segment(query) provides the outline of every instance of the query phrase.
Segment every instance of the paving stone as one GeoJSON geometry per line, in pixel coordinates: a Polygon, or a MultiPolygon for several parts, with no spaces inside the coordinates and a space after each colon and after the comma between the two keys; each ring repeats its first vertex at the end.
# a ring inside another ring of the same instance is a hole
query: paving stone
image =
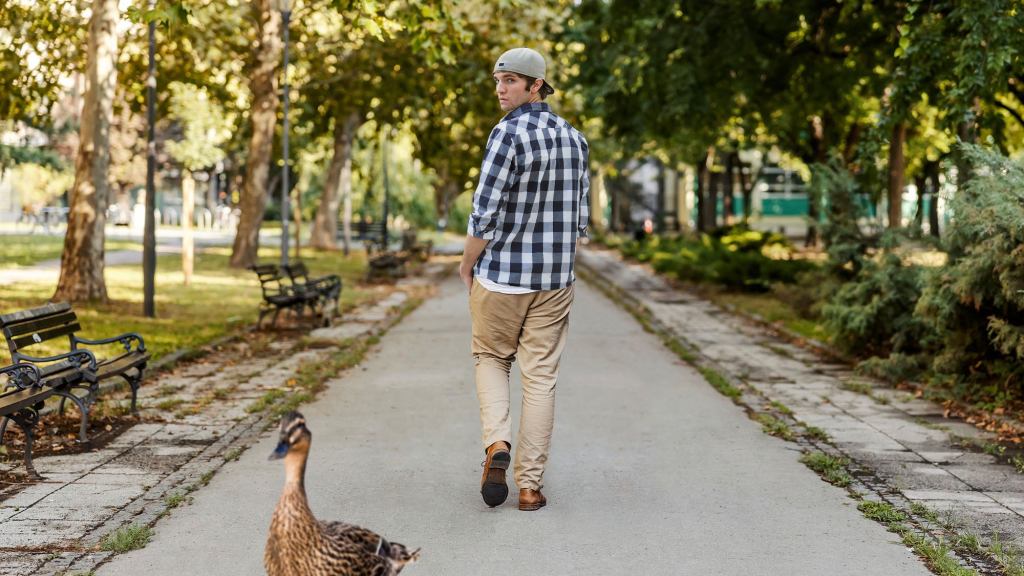
{"type": "Polygon", "coordinates": [[[0,555],[0,574],[7,576],[27,576],[36,571],[37,567],[45,561],[49,554],[43,553],[5,552],[0,555]]]}
{"type": "Polygon", "coordinates": [[[351,322],[346,322],[337,326],[326,328],[321,328],[311,332],[310,336],[323,339],[338,341],[338,342],[364,335],[375,329],[374,324],[351,322]]]}
{"type": "Polygon", "coordinates": [[[23,548],[61,546],[78,539],[96,524],[95,522],[86,522],[63,520],[19,520],[15,519],[0,523],[0,548],[23,548]]]}
{"type": "Polygon", "coordinates": [[[977,502],[988,503],[993,502],[993,499],[984,493],[973,491],[939,490],[921,489],[903,490],[904,496],[912,500],[920,500],[924,501],[937,500],[955,502],[977,502]]]}
{"type": "Polygon", "coordinates": [[[83,522],[88,522],[111,516],[119,509],[118,507],[96,506],[89,503],[81,503],[75,506],[51,505],[47,503],[41,503],[25,509],[16,515],[13,520],[63,520],[83,522]]]}
{"type": "Polygon", "coordinates": [[[120,508],[141,495],[145,491],[140,484],[82,484],[74,483],[66,486],[41,500],[38,505],[47,506],[70,507],[85,506],[120,508]]]}
{"type": "Polygon", "coordinates": [[[3,501],[2,505],[7,508],[21,509],[31,505],[43,499],[50,494],[62,488],[64,485],[59,485],[47,483],[39,483],[25,488],[13,496],[3,501]]]}

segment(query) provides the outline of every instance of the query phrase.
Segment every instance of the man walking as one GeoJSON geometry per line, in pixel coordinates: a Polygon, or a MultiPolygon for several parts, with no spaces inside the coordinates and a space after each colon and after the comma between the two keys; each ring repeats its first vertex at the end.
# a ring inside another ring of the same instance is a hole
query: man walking
{"type": "Polygon", "coordinates": [[[519,510],[536,510],[547,504],[541,488],[553,427],[555,386],[566,337],[575,277],[573,271],[577,239],[586,235],[589,213],[588,145],[584,137],[542,101],[555,90],[545,81],[546,65],[542,55],[528,48],[515,48],[504,53],[495,64],[493,76],[501,109],[507,113],[489,135],[459,274],[470,293],[472,343],[485,458],[481,493],[486,504],[493,507],[505,502],[508,492],[505,473],[511,462],[511,440],[509,374],[512,362],[518,359],[522,376],[523,401],[515,454],[514,479],[520,489],[519,510]]]}

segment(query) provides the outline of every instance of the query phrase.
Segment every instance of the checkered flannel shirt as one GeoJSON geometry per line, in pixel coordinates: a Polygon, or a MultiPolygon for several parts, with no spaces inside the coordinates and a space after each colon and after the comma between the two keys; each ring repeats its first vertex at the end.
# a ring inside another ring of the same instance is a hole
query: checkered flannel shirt
{"type": "Polygon", "coordinates": [[[573,266],[577,237],[586,237],[589,220],[589,148],[584,136],[552,111],[547,103],[527,103],[508,113],[492,131],[488,140],[479,183],[473,198],[473,211],[469,221],[468,234],[489,241],[473,273],[500,284],[539,290],[550,290],[566,287],[574,282],[573,266]]]}

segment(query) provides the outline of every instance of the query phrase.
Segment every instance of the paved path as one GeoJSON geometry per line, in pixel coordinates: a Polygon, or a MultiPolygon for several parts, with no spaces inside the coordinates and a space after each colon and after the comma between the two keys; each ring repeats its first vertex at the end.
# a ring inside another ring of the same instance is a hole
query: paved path
{"type": "MultiPolygon", "coordinates": [[[[314,438],[307,482],[312,507],[319,517],[360,523],[405,544],[424,547],[423,560],[406,574],[463,575],[782,574],[791,575],[929,574],[925,567],[882,526],[862,517],[844,491],[826,484],[797,461],[799,454],[784,442],[764,435],[756,424],[640,328],[635,321],[586,285],[580,285],[560,384],[554,448],[546,480],[549,507],[531,514],[516,511],[514,498],[498,509],[487,509],[478,494],[481,453],[468,347],[468,312],[465,294],[451,278],[440,293],[385,336],[380,351],[304,410],[314,438]]],[[[195,495],[194,504],[177,509],[156,525],[156,536],[146,549],[123,555],[97,572],[101,575],[259,574],[269,519],[284,478],[280,463],[266,461],[276,439],[269,434],[195,495]]]]}

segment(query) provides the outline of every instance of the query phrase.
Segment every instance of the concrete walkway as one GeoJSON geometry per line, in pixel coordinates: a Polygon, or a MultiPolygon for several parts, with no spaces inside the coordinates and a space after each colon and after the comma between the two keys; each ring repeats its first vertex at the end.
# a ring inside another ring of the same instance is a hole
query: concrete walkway
{"type": "MultiPolygon", "coordinates": [[[[359,523],[401,543],[423,547],[423,559],[405,574],[463,575],[784,574],[791,575],[929,574],[923,564],[879,524],[863,518],[844,491],[828,485],[797,461],[799,454],[789,444],[765,435],[740,409],[718,393],[620,310],[587,285],[579,285],[559,391],[554,448],[546,478],[547,508],[530,514],[517,511],[514,497],[498,509],[488,509],[477,494],[482,453],[470,358],[467,296],[453,277],[444,283],[439,296],[427,302],[384,338],[380,352],[304,409],[314,440],[306,482],[313,510],[320,518],[359,523]]],[[[270,433],[237,461],[225,466],[189,505],[177,509],[156,525],[156,535],[147,548],[120,556],[97,571],[99,575],[262,574],[262,553],[270,517],[284,479],[281,464],[266,461],[277,437],[270,433]]]]}

